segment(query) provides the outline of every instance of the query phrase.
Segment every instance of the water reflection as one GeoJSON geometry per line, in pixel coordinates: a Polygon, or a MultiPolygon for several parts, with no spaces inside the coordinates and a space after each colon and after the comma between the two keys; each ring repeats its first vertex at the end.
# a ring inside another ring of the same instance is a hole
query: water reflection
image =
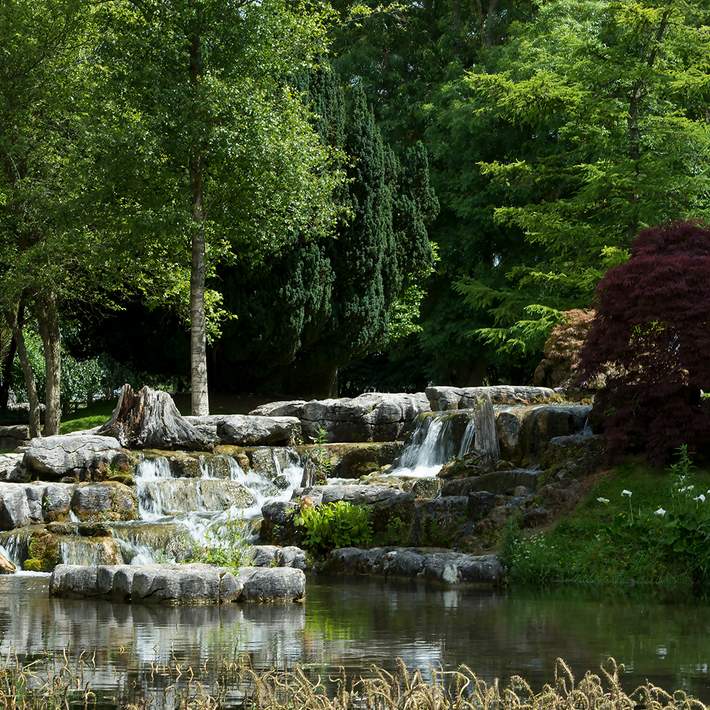
{"type": "Polygon", "coordinates": [[[57,653],[69,645],[75,655],[84,650],[96,655],[96,669],[91,681],[121,697],[135,689],[154,690],[164,688],[167,682],[149,674],[151,664],[175,658],[194,666],[248,654],[256,668],[287,668],[299,662],[313,673],[327,673],[342,665],[352,674],[366,673],[373,662],[391,668],[399,656],[412,668],[453,667],[465,662],[488,681],[520,672],[538,686],[551,678],[555,657],[565,657],[577,673],[595,668],[611,654],[627,666],[627,688],[647,678],[665,687],[683,687],[709,701],[708,666],[710,662],[710,607],[705,604],[665,604],[606,597],[601,600],[560,593],[503,595],[462,590],[440,590],[411,583],[393,584],[375,580],[311,580],[306,605],[174,608],[49,599],[45,579],[34,577],[0,577],[0,652],[32,657],[47,651],[57,653]]]}

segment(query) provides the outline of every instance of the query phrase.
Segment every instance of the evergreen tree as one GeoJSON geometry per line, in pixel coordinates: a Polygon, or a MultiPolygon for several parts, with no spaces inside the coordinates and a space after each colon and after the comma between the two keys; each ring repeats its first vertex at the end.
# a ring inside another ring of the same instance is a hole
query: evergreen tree
{"type": "Polygon", "coordinates": [[[426,230],[438,207],[429,181],[426,151],[420,144],[408,151],[401,162],[384,141],[362,87],[356,85],[345,91],[332,71],[324,69],[309,78],[308,89],[315,123],[322,140],[345,155],[348,180],[339,197],[343,213],[334,240],[312,240],[302,231],[266,270],[255,272],[232,270],[228,279],[226,305],[239,315],[237,321],[228,327],[218,355],[230,361],[256,359],[261,363],[268,348],[268,358],[281,372],[282,387],[296,392],[318,394],[335,392],[337,370],[357,357],[386,346],[392,338],[401,337],[415,329],[423,290],[421,284],[431,268],[432,253],[426,230]]]}

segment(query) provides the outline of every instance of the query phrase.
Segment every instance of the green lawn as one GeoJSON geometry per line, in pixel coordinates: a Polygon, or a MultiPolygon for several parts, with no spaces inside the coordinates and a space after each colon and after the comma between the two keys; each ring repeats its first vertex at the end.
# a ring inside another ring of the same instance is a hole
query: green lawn
{"type": "Polygon", "coordinates": [[[691,528],[698,519],[698,530],[691,529],[687,537],[693,539],[686,549],[679,549],[670,541],[674,536],[673,476],[667,471],[654,470],[642,463],[631,461],[618,466],[602,477],[579,506],[548,530],[531,534],[511,526],[503,543],[503,554],[508,565],[510,581],[514,584],[575,584],[605,586],[650,586],[662,589],[690,590],[692,586],[693,549],[690,544],[702,543],[710,513],[710,471],[697,470],[687,482],[695,487],[686,496],[705,494],[709,501],[704,503],[690,501],[690,507],[698,509],[698,515],[691,519],[691,528]],[[654,513],[660,509],[669,511],[664,515],[654,513]]]}
{"type": "Polygon", "coordinates": [[[80,409],[66,416],[63,420],[60,426],[60,433],[65,434],[86,429],[93,428],[102,424],[109,419],[116,404],[116,400],[98,402],[86,408],[80,409]]]}

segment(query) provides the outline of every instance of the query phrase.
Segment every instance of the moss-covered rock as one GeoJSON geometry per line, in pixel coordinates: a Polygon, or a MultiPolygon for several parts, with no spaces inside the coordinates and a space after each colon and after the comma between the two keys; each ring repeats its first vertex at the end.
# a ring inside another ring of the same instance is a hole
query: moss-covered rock
{"type": "Polygon", "coordinates": [[[81,522],[95,522],[125,520],[133,520],[138,518],[138,501],[135,492],[130,488],[118,482],[102,482],[104,483],[84,484],[78,485],[75,489],[72,497],[71,508],[81,522]]]}

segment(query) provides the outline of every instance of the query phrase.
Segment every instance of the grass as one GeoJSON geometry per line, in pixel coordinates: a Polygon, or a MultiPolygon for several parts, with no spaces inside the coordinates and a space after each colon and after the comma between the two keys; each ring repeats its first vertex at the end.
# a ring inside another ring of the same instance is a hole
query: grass
{"type": "MultiPolygon", "coordinates": [[[[661,520],[653,511],[670,508],[672,494],[673,478],[668,472],[653,469],[639,461],[628,461],[603,475],[579,506],[550,529],[530,535],[517,529],[514,521],[507,530],[503,545],[503,555],[509,570],[509,579],[514,584],[569,583],[605,586],[647,586],[670,590],[691,591],[694,583],[689,570],[677,561],[681,558],[668,554],[668,546],[663,545],[661,520]]],[[[692,475],[696,492],[710,490],[710,471],[698,470],[692,475]]]]}
{"type": "MultiPolygon", "coordinates": [[[[187,667],[174,659],[165,664],[152,664],[151,676],[160,675],[168,686],[163,692],[167,707],[203,710],[225,707],[229,691],[238,691],[242,698],[240,707],[255,710],[515,710],[522,708],[541,710],[560,710],[571,708],[627,709],[704,708],[704,704],[680,691],[671,693],[647,683],[627,692],[620,683],[624,668],[610,658],[599,673],[588,672],[578,681],[564,662],[558,658],[553,678],[539,691],[533,690],[525,679],[515,675],[506,683],[487,683],[465,666],[451,672],[433,670],[429,680],[419,671],[409,671],[401,660],[394,673],[373,666],[370,677],[348,680],[343,672],[335,678],[312,680],[298,667],[293,671],[254,671],[245,658],[233,662],[225,662],[214,668],[207,662],[198,668],[187,667]]],[[[0,669],[0,702],[10,710],[55,709],[72,707],[97,708],[109,704],[91,688],[92,659],[82,657],[72,664],[65,655],[59,659],[36,660],[25,666],[16,661],[0,669]]],[[[139,684],[134,684],[136,696],[121,706],[135,710],[162,705],[159,698],[147,698],[139,684]]]]}
{"type": "Polygon", "coordinates": [[[115,400],[103,401],[95,403],[88,407],[76,410],[65,417],[60,426],[60,434],[66,434],[92,428],[99,426],[104,423],[109,419],[116,404],[115,400]]]}

